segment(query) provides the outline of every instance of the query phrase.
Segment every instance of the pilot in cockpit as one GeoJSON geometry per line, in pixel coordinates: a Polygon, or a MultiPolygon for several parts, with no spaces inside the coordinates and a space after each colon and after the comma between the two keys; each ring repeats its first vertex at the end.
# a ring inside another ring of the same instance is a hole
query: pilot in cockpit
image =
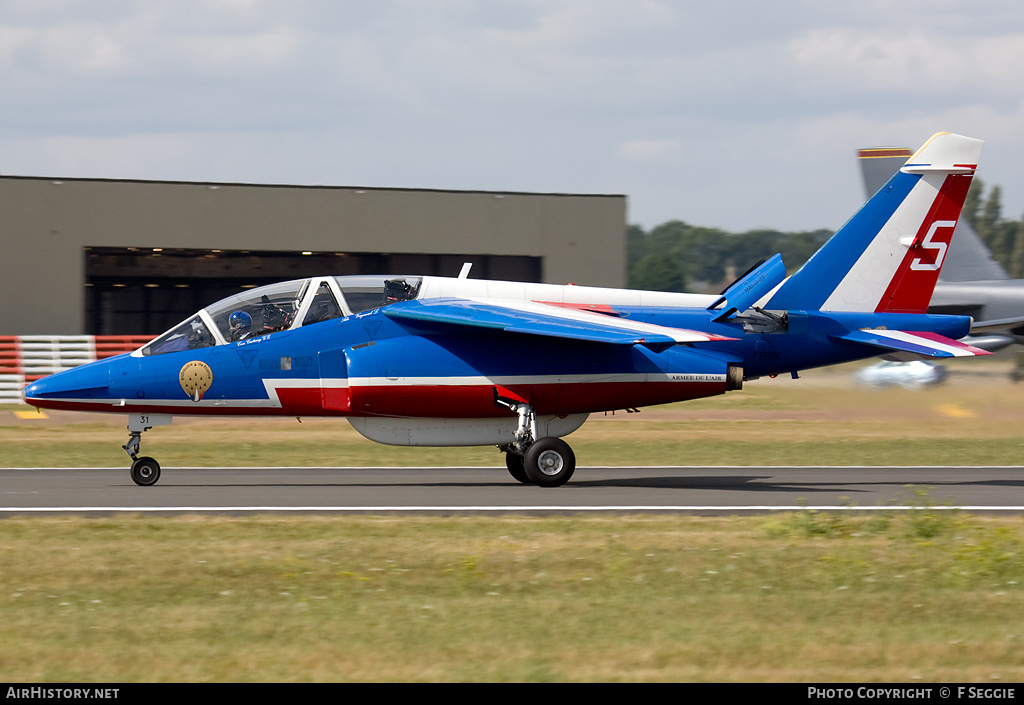
{"type": "Polygon", "coordinates": [[[250,314],[243,310],[235,310],[229,317],[229,325],[230,339],[232,342],[241,340],[247,337],[251,331],[252,325],[252,318],[250,314]]]}
{"type": "Polygon", "coordinates": [[[384,295],[382,305],[398,302],[410,300],[416,297],[418,287],[418,283],[415,285],[411,284],[404,279],[390,279],[385,281],[384,295]]]}

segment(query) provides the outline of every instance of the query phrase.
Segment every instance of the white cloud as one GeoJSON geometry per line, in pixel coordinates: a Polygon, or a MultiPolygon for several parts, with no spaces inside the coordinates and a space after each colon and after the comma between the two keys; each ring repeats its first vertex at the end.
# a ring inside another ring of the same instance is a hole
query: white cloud
{"type": "Polygon", "coordinates": [[[618,153],[624,159],[636,162],[656,162],[668,160],[678,155],[680,143],[674,140],[631,140],[623,143],[619,146],[618,153]]]}
{"type": "Polygon", "coordinates": [[[999,36],[959,36],[953,34],[913,30],[906,32],[835,28],[824,28],[810,31],[790,42],[787,48],[795,64],[820,86],[835,83],[834,89],[900,91],[915,93],[943,93],[951,96],[965,90],[969,94],[1011,89],[1019,80],[1019,67],[1024,59],[1024,34],[1010,33],[999,36]]]}
{"type": "Polygon", "coordinates": [[[877,0],[839,4],[792,0],[769,3],[635,0],[381,0],[372,3],[334,0],[186,0],[171,4],[126,0],[97,3],[27,0],[0,7],[0,172],[19,174],[626,193],[632,219],[649,227],[672,218],[731,229],[839,227],[863,198],[853,155],[858,147],[889,143],[915,147],[937,130],[951,130],[988,140],[980,174],[987,183],[1002,185],[1008,215],[1024,208],[1024,178],[1016,167],[1024,156],[1024,101],[1017,74],[1024,59],[1024,5],[1014,0],[955,2],[877,0]]]}

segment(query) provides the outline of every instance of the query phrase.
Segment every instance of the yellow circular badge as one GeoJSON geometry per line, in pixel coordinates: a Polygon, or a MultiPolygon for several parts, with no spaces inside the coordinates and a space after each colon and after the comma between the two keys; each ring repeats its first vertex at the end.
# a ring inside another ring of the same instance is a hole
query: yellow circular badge
{"type": "Polygon", "coordinates": [[[205,393],[212,386],[213,377],[211,368],[205,363],[200,361],[192,361],[185,364],[179,372],[179,383],[187,395],[195,402],[200,401],[205,393]]]}

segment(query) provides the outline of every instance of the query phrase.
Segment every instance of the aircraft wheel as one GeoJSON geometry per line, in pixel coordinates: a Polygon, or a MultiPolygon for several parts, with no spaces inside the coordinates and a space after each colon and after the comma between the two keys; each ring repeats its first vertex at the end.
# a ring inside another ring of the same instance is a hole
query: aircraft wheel
{"type": "Polygon", "coordinates": [[[548,437],[534,442],[528,449],[524,458],[525,471],[529,480],[538,486],[547,487],[555,487],[565,484],[571,477],[575,469],[575,456],[568,444],[558,438],[548,437]]]}
{"type": "Polygon", "coordinates": [[[506,465],[511,476],[520,483],[529,484],[531,481],[526,473],[524,465],[524,455],[508,451],[505,454],[506,465]]]}
{"type": "Polygon", "coordinates": [[[133,481],[140,486],[149,486],[154,484],[159,480],[161,472],[160,467],[156,460],[150,457],[142,457],[135,460],[131,467],[130,474],[133,481]]]}

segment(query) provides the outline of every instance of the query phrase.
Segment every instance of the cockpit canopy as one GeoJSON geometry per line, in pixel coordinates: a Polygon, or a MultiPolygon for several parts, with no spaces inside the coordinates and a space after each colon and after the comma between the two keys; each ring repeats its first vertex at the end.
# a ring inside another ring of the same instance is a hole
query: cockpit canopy
{"type": "Polygon", "coordinates": [[[370,276],[342,276],[338,277],[319,277],[283,282],[247,290],[209,306],[163,334],[141,349],[141,354],[147,356],[224,344],[271,334],[357,313],[416,298],[421,282],[420,277],[370,276]]]}

